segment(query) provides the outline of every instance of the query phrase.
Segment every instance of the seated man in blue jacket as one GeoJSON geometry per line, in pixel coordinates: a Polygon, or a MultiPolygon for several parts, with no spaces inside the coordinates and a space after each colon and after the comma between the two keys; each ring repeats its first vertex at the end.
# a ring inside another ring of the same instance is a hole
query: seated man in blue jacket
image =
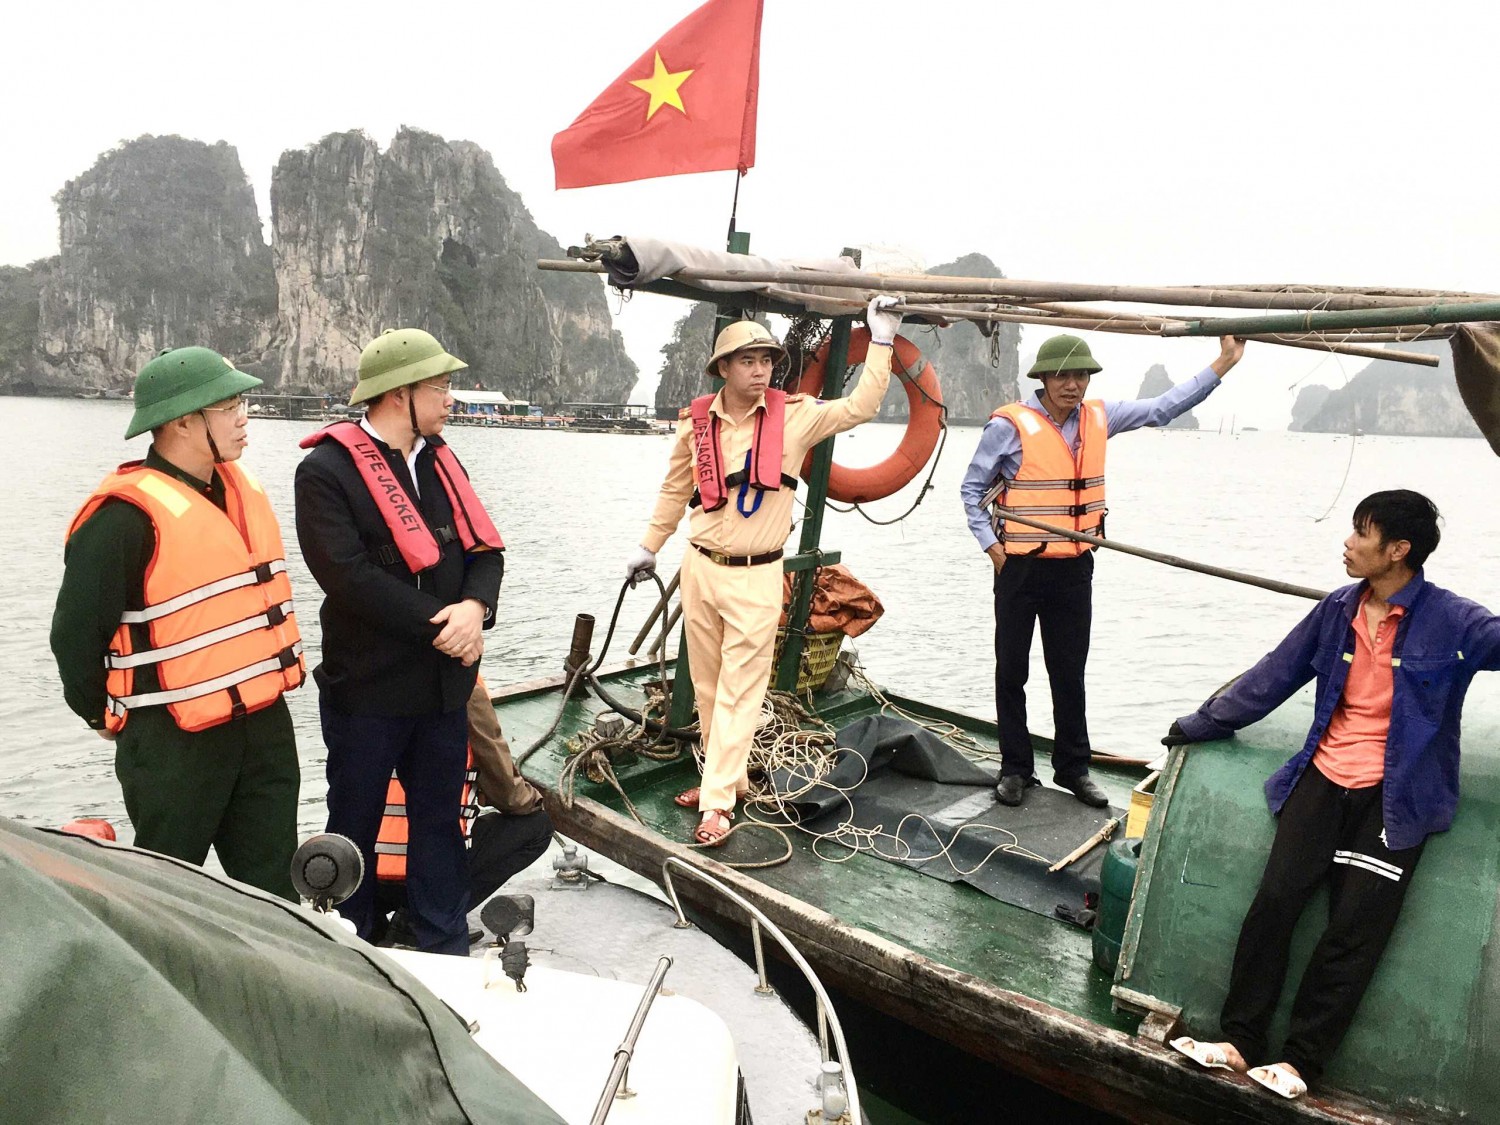
{"type": "Polygon", "coordinates": [[[1173,1045],[1203,1065],[1242,1071],[1270,1059],[1266,1034],[1285,980],[1293,929],[1313,891],[1327,879],[1330,889],[1329,920],[1299,984],[1280,1061],[1249,1069],[1249,1077],[1286,1097],[1299,1097],[1317,1079],[1348,1029],[1394,928],[1427,835],[1450,828],[1459,796],[1460,716],[1467,687],[1477,671],[1500,669],[1500,620],[1481,606],[1426,581],[1421,566],[1439,542],[1438,511],[1429,499],[1410,490],[1375,492],[1356,507],[1344,555],[1345,571],[1359,582],[1330,593],[1272,652],[1197,711],[1174,722],[1165,745],[1216,740],[1266,716],[1311,679],[1317,680],[1314,720],[1304,745],[1265,785],[1268,805],[1279,820],[1267,866],[1240,932],[1221,1018],[1223,1043],[1176,1039],[1173,1045]]]}

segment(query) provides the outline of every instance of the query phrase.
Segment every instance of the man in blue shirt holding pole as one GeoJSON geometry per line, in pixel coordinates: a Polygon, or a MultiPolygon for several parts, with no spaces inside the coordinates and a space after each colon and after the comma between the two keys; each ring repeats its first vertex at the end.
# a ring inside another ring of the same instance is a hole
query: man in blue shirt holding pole
{"type": "Polygon", "coordinates": [[[1092,375],[1102,369],[1080,337],[1060,334],[1044,342],[1028,374],[1042,385],[1028,400],[999,408],[986,426],[960,489],[971,533],[991,559],[994,573],[997,720],[1002,761],[997,797],[1003,805],[1021,805],[1027,787],[1037,784],[1025,702],[1032,635],[1039,621],[1052,695],[1055,733],[1052,760],[1055,781],[1092,807],[1106,807],[1109,797],[1088,775],[1091,751],[1086,725],[1084,681],[1091,627],[1092,546],[1017,523],[1009,529],[1003,515],[986,510],[994,504],[1070,531],[1102,535],[1105,510],[1104,453],[1107,437],[1145,426],[1162,426],[1206,398],[1243,355],[1244,342],[1223,336],[1220,354],[1207,369],[1155,399],[1109,402],[1084,398],[1092,375]]]}

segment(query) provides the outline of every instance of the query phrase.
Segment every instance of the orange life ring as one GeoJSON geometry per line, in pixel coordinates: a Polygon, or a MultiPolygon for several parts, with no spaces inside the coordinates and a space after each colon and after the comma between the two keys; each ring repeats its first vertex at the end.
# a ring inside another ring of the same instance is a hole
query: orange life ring
{"type": "MultiPolygon", "coordinates": [[[[889,457],[875,465],[856,469],[832,464],[828,486],[828,497],[846,503],[862,503],[891,496],[914,479],[934,452],[943,424],[942,398],[936,371],[917,346],[899,334],[894,341],[893,372],[902,377],[908,400],[909,418],[900,444],[889,457]]],[[[826,341],[802,373],[795,391],[816,396],[823,388],[830,344],[826,341]]],[[[851,366],[864,361],[871,340],[867,327],[851,331],[847,361],[851,366]]],[[[808,454],[800,474],[805,481],[811,475],[812,453],[808,454]]]]}

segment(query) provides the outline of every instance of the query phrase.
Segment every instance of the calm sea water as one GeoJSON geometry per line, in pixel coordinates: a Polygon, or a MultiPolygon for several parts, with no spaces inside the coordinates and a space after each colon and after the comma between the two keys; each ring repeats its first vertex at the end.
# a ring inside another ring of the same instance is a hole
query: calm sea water
{"type": "MultiPolygon", "coordinates": [[[[1341,548],[1354,502],[1376,488],[1412,487],[1429,493],[1448,517],[1443,542],[1427,569],[1430,579],[1500,608],[1500,540],[1487,523],[1497,479],[1495,459],[1483,441],[1287,434],[1141,431],[1111,441],[1109,534],[1120,541],[1324,589],[1342,583],[1341,548]]],[[[64,707],[48,645],[48,626],[61,573],[63,533],[78,504],[110,467],[144,453],[144,443],[121,440],[130,408],[119,402],[0,398],[0,419],[25,443],[23,468],[3,501],[7,538],[0,614],[0,816],[53,825],[81,815],[108,816],[129,840],[110,749],[64,707]]],[[[607,620],[619,589],[623,560],[640,538],[667,460],[669,438],[454,428],[447,434],[489,505],[509,549],[498,624],[488,636],[482,671],[493,686],[559,670],[577,612],[607,620]]],[[[1096,748],[1119,753],[1149,755],[1169,723],[1279,640],[1311,603],[1102,551],[1096,572],[1094,633],[1089,671],[1089,721],[1096,748]]],[[[954,428],[927,499],[901,524],[877,527],[855,514],[829,513],[823,540],[884,600],[886,615],[856,646],[873,678],[895,690],[980,716],[992,713],[991,569],[964,525],[956,487],[978,440],[978,428],[954,428]]],[[[317,658],[319,592],[302,564],[292,529],[292,477],[309,423],[256,420],[245,462],[260,476],[281,517],[309,662],[317,658]]],[[[321,829],[325,783],[314,686],[291,696],[303,764],[301,829],[321,829]]],[[[896,446],[901,429],[881,424],[839,437],[837,459],[848,464],[872,463],[896,446]]],[[[1050,732],[1050,708],[1038,641],[1030,689],[1032,728],[1050,732]]],[[[632,594],[612,654],[622,656],[651,602],[642,590],[632,594]]],[[[1500,677],[1481,677],[1470,697],[1469,712],[1500,717],[1500,677]]],[[[877,519],[898,515],[914,498],[916,486],[871,508],[877,519]]],[[[670,574],[682,556],[680,535],[662,552],[662,570],[670,574]]]]}

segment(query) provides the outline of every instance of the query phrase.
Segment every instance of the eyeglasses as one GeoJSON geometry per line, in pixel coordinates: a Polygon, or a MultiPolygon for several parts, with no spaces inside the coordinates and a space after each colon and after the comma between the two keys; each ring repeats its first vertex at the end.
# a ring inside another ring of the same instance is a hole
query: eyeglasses
{"type": "Polygon", "coordinates": [[[241,417],[248,416],[248,403],[243,396],[238,395],[226,400],[221,404],[203,407],[204,411],[241,417]]]}
{"type": "Polygon", "coordinates": [[[445,396],[449,395],[452,390],[452,385],[450,380],[442,383],[434,383],[422,381],[415,384],[419,387],[440,392],[445,396]]]}

